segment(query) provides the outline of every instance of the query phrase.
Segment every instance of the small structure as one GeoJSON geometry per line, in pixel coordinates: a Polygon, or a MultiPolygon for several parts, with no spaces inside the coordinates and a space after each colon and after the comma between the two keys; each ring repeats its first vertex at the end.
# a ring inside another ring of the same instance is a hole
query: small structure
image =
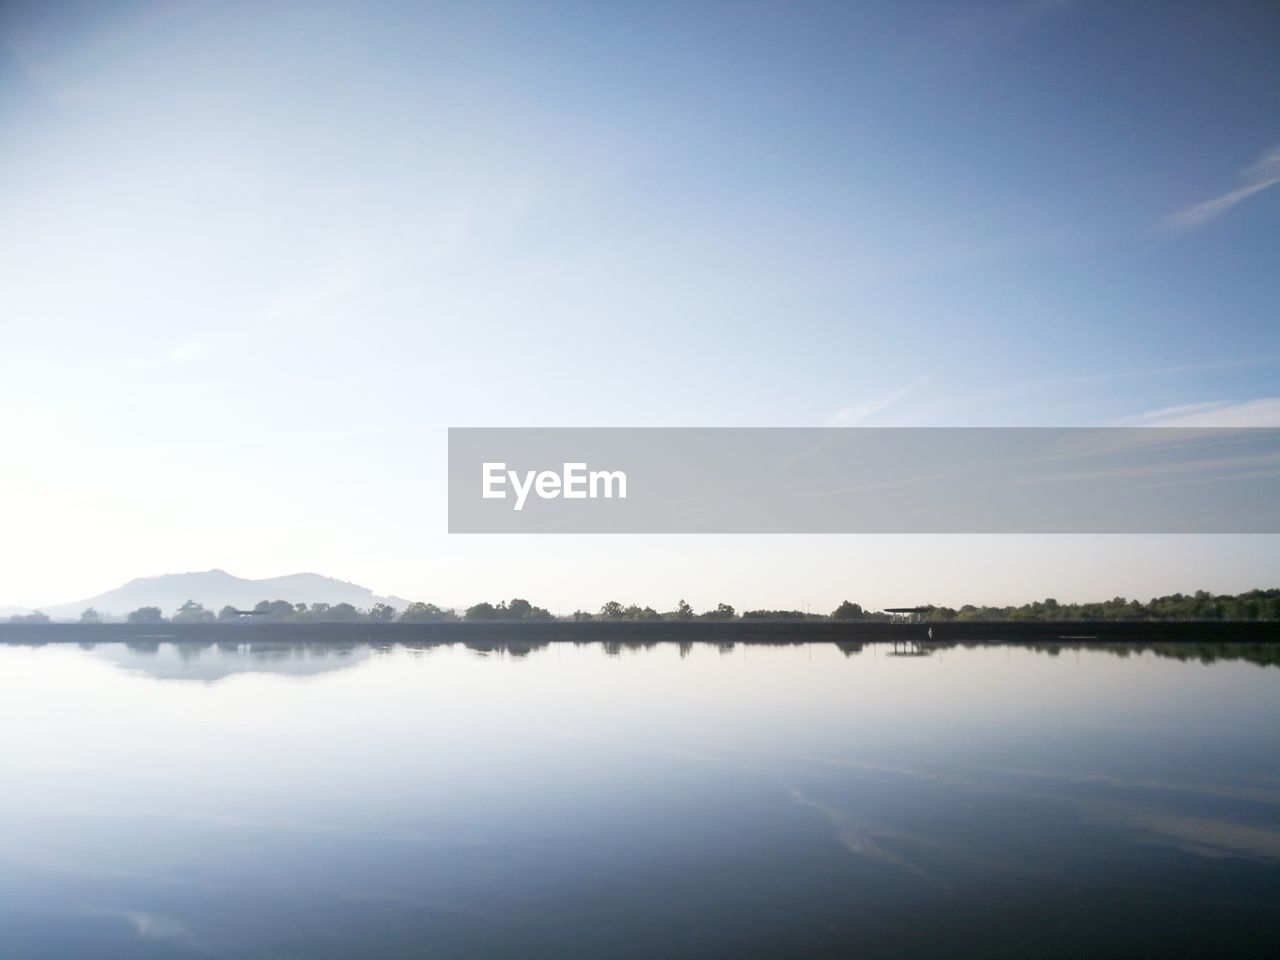
{"type": "Polygon", "coordinates": [[[884,612],[890,614],[890,623],[901,624],[923,623],[925,615],[933,608],[926,606],[912,607],[885,608],[884,612]]]}

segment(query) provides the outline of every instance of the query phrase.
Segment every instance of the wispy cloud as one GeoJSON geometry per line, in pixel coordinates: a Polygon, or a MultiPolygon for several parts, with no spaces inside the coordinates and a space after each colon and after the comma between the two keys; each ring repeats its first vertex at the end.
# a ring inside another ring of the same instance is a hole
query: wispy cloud
{"type": "Polygon", "coordinates": [[[921,877],[926,876],[922,868],[905,857],[878,842],[883,838],[877,834],[885,833],[856,822],[852,817],[837,809],[807,796],[794,786],[787,786],[787,790],[790,797],[796,804],[816,810],[829,820],[835,830],[837,839],[841,846],[854,855],[898,868],[908,873],[921,877]]]}
{"type": "Polygon", "coordinates": [[[1123,418],[1113,422],[1113,426],[1162,427],[1280,427],[1280,397],[1265,397],[1244,401],[1214,401],[1167,407],[1123,418]]]}
{"type": "MultiPolygon", "coordinates": [[[[1207,796],[1222,796],[1219,786],[1119,779],[1096,773],[1077,776],[1055,774],[1051,778],[1036,770],[985,768],[990,773],[1008,773],[1008,779],[997,776],[975,776],[921,768],[883,766],[838,758],[806,757],[811,762],[936,783],[977,794],[1012,796],[1034,801],[1073,805],[1087,819],[1131,830],[1149,839],[1166,842],[1198,855],[1229,855],[1271,860],[1280,859],[1280,833],[1269,823],[1251,823],[1235,819],[1216,819],[1194,815],[1168,807],[1179,793],[1207,796]],[[1136,802],[1121,798],[1127,788],[1143,791],[1164,790],[1173,794],[1154,803],[1136,802]],[[1058,786],[1045,787],[1024,783],[1024,778],[1057,780],[1058,786]],[[1093,788],[1102,783],[1106,792],[1081,794],[1079,787],[1093,788]]],[[[1275,800],[1250,790],[1246,798],[1263,803],[1275,800]]],[[[838,811],[824,810],[839,829],[838,811]]],[[[808,799],[793,792],[793,798],[800,804],[808,799]]]]}
{"type": "MultiPolygon", "coordinates": [[[[1224,372],[1232,370],[1275,365],[1280,363],[1280,356],[1272,355],[1255,356],[1240,358],[1101,372],[1073,374],[1032,381],[1015,383],[952,398],[949,402],[952,408],[979,403],[1007,400],[1027,394],[1065,390],[1088,386],[1097,386],[1128,381],[1224,372]]],[[[1112,425],[1139,425],[1132,422],[1112,425]]]]}
{"type": "Polygon", "coordinates": [[[831,427],[848,427],[858,425],[904,399],[929,381],[930,376],[922,376],[896,390],[860,404],[850,406],[839,409],[825,420],[824,425],[831,427]]]}
{"type": "Polygon", "coordinates": [[[1165,217],[1158,226],[1158,232],[1167,237],[1178,235],[1200,227],[1225,213],[1248,198],[1280,183],[1280,144],[1265,153],[1254,163],[1240,173],[1241,184],[1234,189],[1208,200],[1183,208],[1165,217]]]}
{"type": "Polygon", "coordinates": [[[90,914],[115,918],[126,921],[133,929],[139,939],[144,941],[165,942],[180,945],[187,948],[186,952],[193,952],[197,954],[206,954],[211,952],[206,946],[195,939],[185,924],[174,918],[134,909],[92,909],[85,912],[90,914]]]}
{"type": "Polygon", "coordinates": [[[1260,860],[1280,858],[1280,833],[1270,826],[1197,816],[1157,809],[1145,805],[1102,801],[1081,801],[1078,806],[1081,812],[1088,818],[1135,831],[1156,840],[1160,840],[1192,853],[1210,856],[1241,856],[1260,860]]]}

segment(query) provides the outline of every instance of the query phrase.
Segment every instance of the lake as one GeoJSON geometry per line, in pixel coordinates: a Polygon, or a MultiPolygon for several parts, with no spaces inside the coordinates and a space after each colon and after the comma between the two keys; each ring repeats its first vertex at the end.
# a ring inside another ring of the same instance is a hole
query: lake
{"type": "Polygon", "coordinates": [[[0,958],[925,957],[1273,956],[1280,919],[1280,668],[1246,652],[1203,661],[1130,646],[999,646],[676,643],[604,644],[178,643],[159,637],[127,643],[0,644],[0,958]]]}

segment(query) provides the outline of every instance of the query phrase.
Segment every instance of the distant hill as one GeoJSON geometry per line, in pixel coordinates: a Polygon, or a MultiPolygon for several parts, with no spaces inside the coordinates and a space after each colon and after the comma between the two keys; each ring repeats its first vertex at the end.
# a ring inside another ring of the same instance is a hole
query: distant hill
{"type": "Polygon", "coordinates": [[[219,569],[209,571],[171,574],[135,579],[115,589],[82,600],[40,608],[53,619],[77,619],[86,607],[93,607],[102,615],[120,617],[142,606],[158,606],[167,617],[188,600],[196,600],[215,613],[227,604],[244,610],[263,600],[284,600],[294,603],[347,603],[366,609],[381,601],[403,610],[408,601],[394,597],[377,595],[366,587],[313,573],[299,573],[257,580],[238,577],[219,569]]]}

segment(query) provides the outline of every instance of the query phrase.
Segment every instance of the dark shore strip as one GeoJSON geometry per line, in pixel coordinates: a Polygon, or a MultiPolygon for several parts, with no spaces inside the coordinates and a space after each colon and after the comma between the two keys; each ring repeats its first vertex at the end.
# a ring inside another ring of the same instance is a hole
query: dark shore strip
{"type": "Polygon", "coordinates": [[[763,643],[768,644],[829,643],[933,642],[966,644],[1123,642],[1280,644],[1280,621],[955,621],[929,624],[823,620],[623,621],[508,620],[429,623],[291,623],[285,622],[183,623],[179,622],[84,624],[80,623],[0,624],[0,642],[21,644],[135,642],[255,643],[265,641],[319,643],[472,643],[476,642],[534,644],[557,642],[584,643],[763,643]]]}

